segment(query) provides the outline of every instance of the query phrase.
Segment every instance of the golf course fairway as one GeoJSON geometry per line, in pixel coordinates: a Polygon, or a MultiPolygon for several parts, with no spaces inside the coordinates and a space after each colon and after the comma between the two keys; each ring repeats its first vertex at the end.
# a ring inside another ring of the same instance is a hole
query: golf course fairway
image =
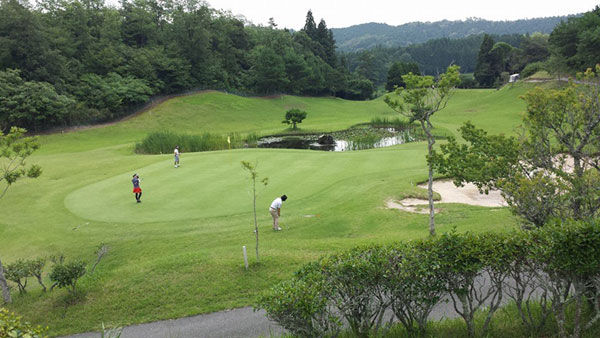
{"type": "MultiPolygon", "coordinates": [[[[281,121],[287,109],[298,107],[308,112],[308,116],[299,127],[304,131],[326,131],[341,130],[377,117],[389,119],[399,117],[380,99],[358,102],[329,98],[307,98],[288,96],[269,98],[247,98],[216,92],[207,92],[172,99],[124,121],[103,126],[41,136],[42,148],[27,160],[44,168],[41,178],[23,180],[12,186],[0,203],[0,256],[4,265],[15,261],[64,254],[66,260],[81,259],[91,268],[97,259],[95,250],[104,244],[109,250],[93,272],[89,272],[77,283],[81,293],[78,299],[69,299],[64,288],[44,293],[34,280],[30,280],[26,294],[20,295],[13,289],[13,303],[7,307],[35,324],[49,326],[52,336],[96,330],[103,324],[111,327],[211,312],[253,304],[259,294],[278,282],[290,277],[295,270],[320,256],[360,245],[388,243],[428,236],[428,216],[387,209],[384,202],[388,198],[425,197],[427,192],[415,185],[427,179],[424,142],[415,142],[386,148],[340,153],[284,149],[247,149],[181,154],[181,168],[174,168],[172,155],[138,155],[132,150],[149,132],[165,130],[194,134],[206,132],[268,135],[288,131],[281,121]],[[248,172],[243,170],[240,161],[247,161],[257,165],[260,180],[268,176],[269,184],[265,187],[257,181],[257,205],[260,263],[256,263],[252,187],[248,172]],[[268,207],[272,200],[284,193],[289,197],[281,209],[281,232],[272,232],[268,207]],[[142,203],[135,203],[130,178],[135,172],[141,177],[142,203]],[[241,246],[247,246],[251,265],[249,271],[244,269],[241,246]]],[[[432,121],[439,134],[453,134],[466,120],[493,133],[513,134],[526,107],[519,97],[532,87],[524,83],[497,90],[458,90],[444,111],[437,112],[432,121]]],[[[437,231],[504,231],[514,228],[517,222],[507,208],[489,208],[456,204],[440,204],[436,222],[437,231]]],[[[48,261],[44,270],[44,282],[48,286],[52,263],[48,261]]]]}

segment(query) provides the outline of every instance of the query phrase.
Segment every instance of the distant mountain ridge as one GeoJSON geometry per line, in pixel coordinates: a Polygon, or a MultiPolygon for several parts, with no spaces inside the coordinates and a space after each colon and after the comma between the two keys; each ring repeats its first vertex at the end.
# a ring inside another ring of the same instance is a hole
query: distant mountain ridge
{"type": "Polygon", "coordinates": [[[512,21],[492,21],[476,18],[470,18],[458,21],[414,22],[396,26],[379,23],[368,23],[342,28],[332,28],[338,51],[350,52],[369,49],[378,45],[388,47],[405,46],[418,43],[422,43],[432,39],[443,38],[459,38],[484,33],[500,35],[507,34],[524,34],[538,32],[549,34],[560,21],[565,20],[576,15],[539,18],[523,19],[512,21]]]}

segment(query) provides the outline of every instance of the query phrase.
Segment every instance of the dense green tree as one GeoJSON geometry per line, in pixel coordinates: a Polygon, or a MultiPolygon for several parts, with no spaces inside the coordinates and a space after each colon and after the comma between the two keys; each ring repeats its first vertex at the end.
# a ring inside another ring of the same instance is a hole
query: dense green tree
{"type": "MultiPolygon", "coordinates": [[[[431,40],[427,42],[403,47],[387,47],[379,46],[366,50],[343,54],[347,61],[348,68],[352,72],[358,72],[364,63],[364,54],[368,52],[372,54],[374,58],[372,65],[372,73],[369,77],[377,85],[387,84],[387,73],[394,62],[416,63],[423,74],[434,76],[444,72],[449,64],[458,64],[465,73],[471,73],[475,71],[477,57],[483,38],[483,34],[457,39],[444,38],[431,40]]],[[[521,35],[504,35],[491,37],[496,41],[505,42],[513,46],[513,53],[511,53],[509,63],[510,69],[520,70],[526,64],[525,55],[521,57],[515,53],[520,45],[528,37],[521,35]]]]}
{"type": "Polygon", "coordinates": [[[250,75],[252,79],[253,85],[259,93],[271,93],[282,92],[286,87],[289,81],[286,75],[285,68],[285,63],[283,58],[270,48],[265,46],[261,46],[253,51],[254,66],[250,69],[250,75]]]}
{"type": "Polygon", "coordinates": [[[299,54],[293,49],[289,47],[283,57],[285,65],[285,71],[287,75],[288,82],[287,91],[292,94],[300,94],[305,87],[306,87],[310,70],[303,56],[299,54]]]}
{"type": "Polygon", "coordinates": [[[544,61],[550,56],[549,45],[549,35],[539,33],[535,33],[530,36],[528,36],[521,42],[520,47],[523,51],[523,54],[525,59],[523,62],[524,65],[535,62],[544,61]]]}
{"type": "Polygon", "coordinates": [[[332,32],[323,19],[316,25],[311,11],[307,15],[305,29],[297,32],[278,29],[274,23],[268,27],[249,25],[230,14],[214,10],[201,0],[121,0],[119,7],[107,6],[104,0],[46,0],[31,6],[24,0],[0,0],[0,72],[18,68],[24,91],[8,90],[14,84],[6,83],[0,84],[8,96],[1,98],[15,107],[28,95],[40,97],[35,109],[14,109],[0,116],[3,124],[15,123],[35,129],[47,128],[58,125],[107,120],[131,111],[154,95],[180,93],[191,89],[210,88],[261,93],[283,92],[306,95],[346,95],[350,75],[346,66],[339,63],[332,32]]]}
{"type": "Polygon", "coordinates": [[[152,60],[153,67],[155,68],[159,81],[164,84],[163,91],[165,93],[174,93],[181,92],[192,87],[195,83],[194,79],[190,76],[192,66],[188,60],[179,57],[173,52],[168,52],[166,53],[159,50],[154,50],[151,55],[155,56],[152,60]]]}
{"type": "Polygon", "coordinates": [[[511,56],[513,52],[514,48],[510,44],[503,42],[497,42],[489,52],[489,59],[491,63],[492,68],[494,69],[494,73],[500,74],[509,70],[510,68],[510,64],[511,56]]]}
{"type": "Polygon", "coordinates": [[[249,59],[246,52],[250,47],[250,43],[248,34],[244,28],[243,22],[235,18],[223,17],[219,17],[211,24],[214,32],[211,36],[211,42],[218,71],[222,76],[222,80],[220,84],[213,80],[214,86],[220,88],[238,88],[242,87],[242,78],[245,71],[250,68],[249,59]]]}
{"type": "Polygon", "coordinates": [[[130,46],[142,47],[151,44],[156,44],[159,38],[158,33],[158,24],[160,19],[156,14],[156,2],[149,0],[121,0],[121,14],[123,18],[122,25],[122,31],[123,41],[130,46]]]}
{"type": "Polygon", "coordinates": [[[419,68],[417,64],[415,63],[395,62],[390,68],[387,75],[386,90],[391,91],[398,87],[407,87],[402,77],[407,74],[412,72],[414,74],[420,74],[419,68]]]}
{"type": "Polygon", "coordinates": [[[176,43],[175,51],[179,51],[191,66],[190,71],[197,84],[206,84],[210,82],[211,78],[208,65],[212,62],[211,39],[209,27],[212,13],[211,9],[201,4],[196,5],[189,0],[186,4],[177,6],[173,14],[173,21],[172,25],[173,35],[173,39],[176,43]]]}
{"type": "Polygon", "coordinates": [[[0,129],[6,129],[10,125],[18,125],[37,130],[46,125],[54,125],[62,123],[66,121],[75,102],[72,98],[57,93],[52,85],[46,82],[26,81],[22,79],[18,70],[8,70],[6,71],[0,71],[0,129]]]}
{"type": "Polygon", "coordinates": [[[325,20],[321,19],[318,25],[317,30],[317,40],[322,47],[323,55],[318,55],[326,62],[332,67],[336,67],[337,59],[335,48],[335,41],[333,37],[333,33],[327,27],[325,20]]]}
{"type": "Polygon", "coordinates": [[[104,77],[94,74],[87,74],[81,77],[81,83],[78,89],[75,93],[79,98],[84,98],[90,107],[100,110],[115,111],[122,106],[138,104],[147,101],[152,92],[149,86],[142,80],[131,77],[122,77],[116,73],[110,73],[104,77]]]}
{"type": "Polygon", "coordinates": [[[313,10],[309,10],[306,15],[305,25],[304,26],[302,30],[304,32],[313,40],[318,41],[317,32],[317,28],[312,11],[313,10]]]}
{"type": "Polygon", "coordinates": [[[376,72],[377,66],[377,59],[375,55],[372,51],[364,51],[360,53],[358,66],[356,67],[356,71],[358,75],[364,78],[368,79],[373,82],[377,82],[378,77],[376,72]]]}
{"type": "Polygon", "coordinates": [[[0,71],[8,68],[15,69],[20,69],[26,79],[56,83],[58,79],[64,72],[63,68],[65,61],[61,55],[50,49],[49,42],[44,35],[44,29],[38,15],[29,8],[27,2],[20,2],[16,0],[2,0],[0,4],[0,71]]]}
{"type": "Polygon", "coordinates": [[[499,73],[494,65],[495,63],[494,55],[489,52],[491,52],[495,42],[491,36],[486,34],[483,39],[480,48],[477,58],[477,65],[475,69],[474,75],[475,79],[480,86],[485,87],[491,87],[496,79],[499,75],[499,73]]]}
{"type": "MultiPolygon", "coordinates": [[[[459,64],[466,73],[475,69],[475,56],[485,37],[479,34],[459,39],[442,38],[404,47],[378,47],[340,57],[336,51],[336,42],[324,19],[316,22],[312,12],[308,11],[304,28],[296,32],[278,29],[274,23],[267,27],[248,25],[230,14],[214,10],[201,0],[121,0],[120,7],[108,6],[104,0],[47,0],[31,5],[26,1],[2,0],[0,4],[0,71],[17,68],[28,92],[44,97],[55,97],[56,105],[48,104],[49,113],[22,115],[12,121],[33,128],[45,128],[66,123],[90,122],[112,118],[132,109],[151,96],[177,93],[198,88],[212,88],[263,93],[278,91],[306,95],[336,95],[354,99],[371,97],[370,84],[361,78],[367,79],[374,85],[387,84],[387,75],[394,62],[418,62],[419,69],[425,74],[439,74],[450,64],[459,64]],[[69,110],[64,99],[75,99],[76,109],[69,110]],[[117,94],[111,84],[126,91],[123,95],[117,94]],[[266,60],[256,57],[264,54],[266,60]]],[[[544,60],[547,54],[545,36],[529,36],[516,35],[494,36],[495,41],[509,43],[513,48],[508,55],[505,48],[494,48],[493,42],[484,54],[486,59],[475,73],[491,77],[485,85],[490,86],[501,73],[519,71],[528,63],[544,60]]],[[[571,67],[576,64],[591,63],[596,54],[594,29],[598,15],[596,11],[564,23],[564,31],[558,30],[552,40],[566,45],[553,47],[552,65],[559,64],[571,67]],[[575,51],[571,54],[559,53],[562,49],[575,51]]],[[[421,25],[411,29],[423,31],[428,28],[421,25]]]]}
{"type": "Polygon", "coordinates": [[[310,70],[307,80],[306,84],[302,91],[304,94],[311,95],[321,95],[327,93],[326,86],[326,74],[327,74],[325,70],[328,66],[317,56],[312,55],[307,57],[306,61],[309,66],[310,70]]]}
{"type": "Polygon", "coordinates": [[[372,98],[375,88],[373,82],[367,79],[362,78],[358,77],[359,78],[353,78],[348,81],[348,85],[344,97],[351,100],[363,100],[372,98]]]}
{"type": "Polygon", "coordinates": [[[564,60],[566,66],[573,71],[582,71],[588,68],[593,67],[600,62],[600,6],[596,6],[594,10],[586,13],[582,16],[569,18],[566,22],[561,22],[550,35],[549,40],[552,52],[560,58],[564,60]]]}
{"type": "Polygon", "coordinates": [[[318,25],[316,25],[312,12],[309,10],[306,16],[306,20],[305,25],[300,32],[305,33],[307,38],[299,36],[297,41],[310,50],[333,68],[335,68],[337,63],[337,59],[335,42],[332,31],[328,29],[325,20],[321,19],[318,25]]]}
{"type": "Polygon", "coordinates": [[[339,66],[335,68],[326,67],[327,71],[326,78],[327,79],[326,84],[330,91],[329,94],[332,96],[343,96],[341,93],[348,87],[348,83],[349,75],[345,69],[339,66]]]}

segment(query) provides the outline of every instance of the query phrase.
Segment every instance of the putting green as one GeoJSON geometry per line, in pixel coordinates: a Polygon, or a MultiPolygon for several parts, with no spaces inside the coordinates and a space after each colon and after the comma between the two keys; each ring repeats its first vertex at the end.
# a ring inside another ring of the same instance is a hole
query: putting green
{"type": "Polygon", "coordinates": [[[259,196],[256,207],[260,212],[267,209],[271,199],[285,193],[295,202],[308,198],[312,198],[326,187],[334,186],[347,179],[388,171],[401,167],[407,169],[406,164],[416,170],[420,169],[424,161],[421,156],[414,161],[399,165],[398,160],[399,147],[391,149],[341,153],[289,150],[264,150],[196,153],[183,155],[181,168],[174,168],[170,156],[164,156],[164,161],[140,168],[136,171],[142,179],[141,185],[143,192],[141,205],[134,202],[131,182],[132,172],[123,173],[76,190],[65,197],[65,206],[73,213],[83,218],[96,221],[141,223],[225,216],[247,212],[251,199],[251,183],[247,172],[243,171],[240,162],[244,160],[257,163],[259,175],[269,177],[269,185],[265,188],[257,181],[259,196]]]}

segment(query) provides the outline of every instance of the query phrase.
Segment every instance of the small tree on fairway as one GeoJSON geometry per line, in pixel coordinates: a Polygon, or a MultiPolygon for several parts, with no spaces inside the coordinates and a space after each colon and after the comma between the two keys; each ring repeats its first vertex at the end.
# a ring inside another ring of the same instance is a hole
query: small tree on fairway
{"type": "MultiPolygon", "coordinates": [[[[23,137],[27,130],[20,128],[12,127],[7,135],[0,131],[0,199],[5,195],[9,187],[18,180],[24,177],[37,178],[41,173],[41,167],[35,165],[27,166],[24,160],[40,147],[36,137],[23,137]]],[[[2,288],[3,298],[6,303],[11,303],[11,298],[7,283],[5,278],[1,260],[0,261],[0,287],[2,288]]]]}
{"type": "MultiPolygon", "coordinates": [[[[441,75],[437,83],[432,76],[423,76],[410,73],[402,77],[406,84],[406,88],[397,88],[395,92],[396,99],[389,95],[385,97],[385,101],[388,106],[404,116],[409,117],[411,121],[418,121],[426,135],[428,143],[428,157],[431,156],[435,142],[432,132],[433,126],[430,120],[434,113],[444,108],[452,95],[455,88],[460,82],[459,66],[454,65],[448,67],[446,73],[441,75]]],[[[433,193],[432,185],[433,181],[433,166],[428,164],[429,175],[428,186],[428,194],[430,214],[430,220],[429,225],[430,235],[435,236],[433,193]]]]}
{"type": "MultiPolygon", "coordinates": [[[[257,262],[259,262],[259,235],[257,219],[256,208],[256,199],[257,195],[256,190],[256,182],[259,177],[259,175],[256,170],[257,164],[253,165],[249,162],[243,160],[241,163],[244,170],[246,170],[250,173],[250,177],[252,180],[253,204],[254,220],[255,229],[256,245],[256,254],[257,262]]],[[[266,187],[269,181],[268,177],[264,177],[260,182],[266,187]]]]}
{"type": "Polygon", "coordinates": [[[291,109],[286,112],[285,119],[282,123],[289,124],[287,125],[292,124],[292,129],[297,129],[297,124],[302,123],[302,121],[306,118],[307,114],[306,112],[295,108],[291,109]]]}

